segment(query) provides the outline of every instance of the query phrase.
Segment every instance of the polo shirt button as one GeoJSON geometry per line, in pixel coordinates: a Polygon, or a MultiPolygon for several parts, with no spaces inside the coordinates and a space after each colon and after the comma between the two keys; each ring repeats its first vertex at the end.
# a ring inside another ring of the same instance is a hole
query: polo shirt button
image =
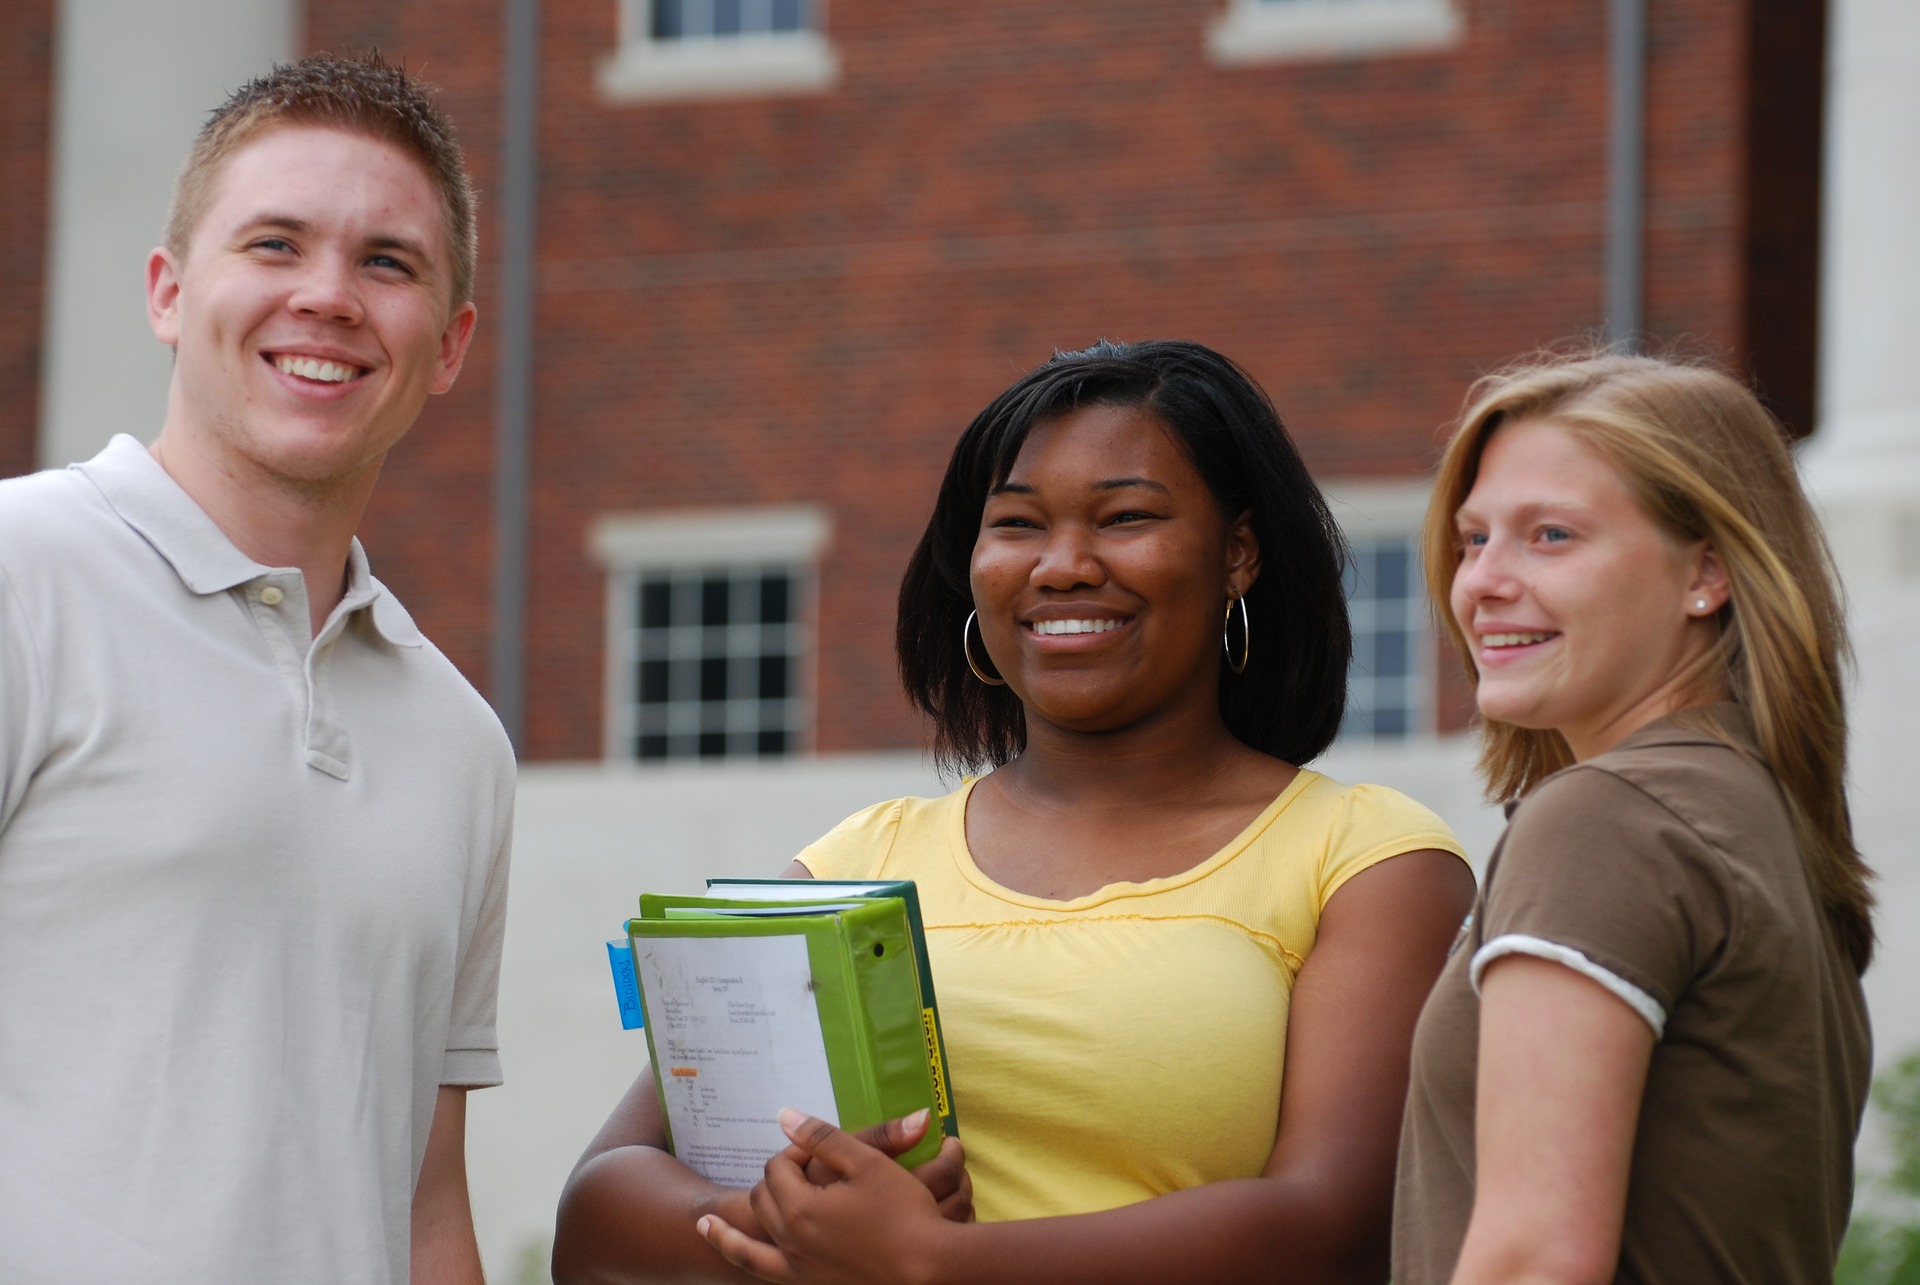
{"type": "Polygon", "coordinates": [[[259,596],[262,603],[270,607],[278,607],[283,601],[285,596],[282,590],[276,586],[268,585],[262,589],[259,596]]]}

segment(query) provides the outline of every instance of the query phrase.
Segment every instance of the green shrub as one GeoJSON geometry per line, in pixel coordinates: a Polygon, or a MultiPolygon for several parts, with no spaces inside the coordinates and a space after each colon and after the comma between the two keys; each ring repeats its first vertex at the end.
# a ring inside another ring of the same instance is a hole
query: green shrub
{"type": "Polygon", "coordinates": [[[1836,1268],[1835,1285],[1920,1285],[1920,1052],[1913,1052],[1875,1080],[1871,1100],[1885,1126],[1893,1163],[1887,1174],[1866,1177],[1860,1186],[1867,1199],[1858,1205],[1836,1268]]]}

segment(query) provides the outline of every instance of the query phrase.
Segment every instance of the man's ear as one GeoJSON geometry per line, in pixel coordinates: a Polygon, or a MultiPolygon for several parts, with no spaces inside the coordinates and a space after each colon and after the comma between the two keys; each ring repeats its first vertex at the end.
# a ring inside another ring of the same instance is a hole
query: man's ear
{"type": "Polygon", "coordinates": [[[157,339],[169,347],[177,346],[179,331],[180,288],[180,267],[170,250],[163,246],[154,249],[148,257],[146,274],[147,306],[150,325],[157,339]]]}
{"type": "Polygon", "coordinates": [[[454,312],[442,333],[430,390],[432,394],[443,394],[452,387],[460,372],[472,338],[477,318],[477,308],[470,300],[454,312]]]}
{"type": "Polygon", "coordinates": [[[1226,570],[1229,593],[1236,598],[1244,596],[1258,579],[1261,563],[1261,552],[1257,535],[1254,529],[1252,509],[1247,509],[1236,518],[1228,529],[1226,544],[1226,570]]]}

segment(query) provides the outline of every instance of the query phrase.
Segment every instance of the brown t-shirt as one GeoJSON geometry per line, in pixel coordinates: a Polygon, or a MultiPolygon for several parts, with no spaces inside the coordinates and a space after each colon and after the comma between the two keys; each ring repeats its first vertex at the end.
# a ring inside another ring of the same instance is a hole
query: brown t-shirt
{"type": "Polygon", "coordinates": [[[1480,971],[1506,953],[1526,953],[1560,961],[1607,987],[1648,1020],[1656,1035],[1632,1158],[1617,1280],[1633,1282],[1829,1282],[1852,1202],[1852,1151],[1870,1075],[1870,1038],[1860,981],[1813,897],[1778,783],[1760,763],[1746,712],[1738,705],[1717,705],[1651,724],[1602,755],[1548,777],[1517,807],[1491,860],[1476,907],[1419,1020],[1400,1152],[1393,1252],[1396,1285],[1445,1285],[1457,1261],[1473,1203],[1480,971]],[[1702,729],[1711,720],[1741,749],[1702,729]]]}

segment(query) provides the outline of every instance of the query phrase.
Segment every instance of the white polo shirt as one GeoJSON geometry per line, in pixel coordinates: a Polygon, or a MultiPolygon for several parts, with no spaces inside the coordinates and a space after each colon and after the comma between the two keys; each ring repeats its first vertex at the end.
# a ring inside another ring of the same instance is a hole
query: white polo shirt
{"type": "Polygon", "coordinates": [[[237,550],[133,438],[122,436],[88,464],[0,483],[0,1281],[14,1284],[406,1281],[411,1200],[439,1086],[499,1083],[495,1018],[515,766],[493,713],[352,551],[347,595],[314,638],[300,571],[257,565],[237,550]]]}

